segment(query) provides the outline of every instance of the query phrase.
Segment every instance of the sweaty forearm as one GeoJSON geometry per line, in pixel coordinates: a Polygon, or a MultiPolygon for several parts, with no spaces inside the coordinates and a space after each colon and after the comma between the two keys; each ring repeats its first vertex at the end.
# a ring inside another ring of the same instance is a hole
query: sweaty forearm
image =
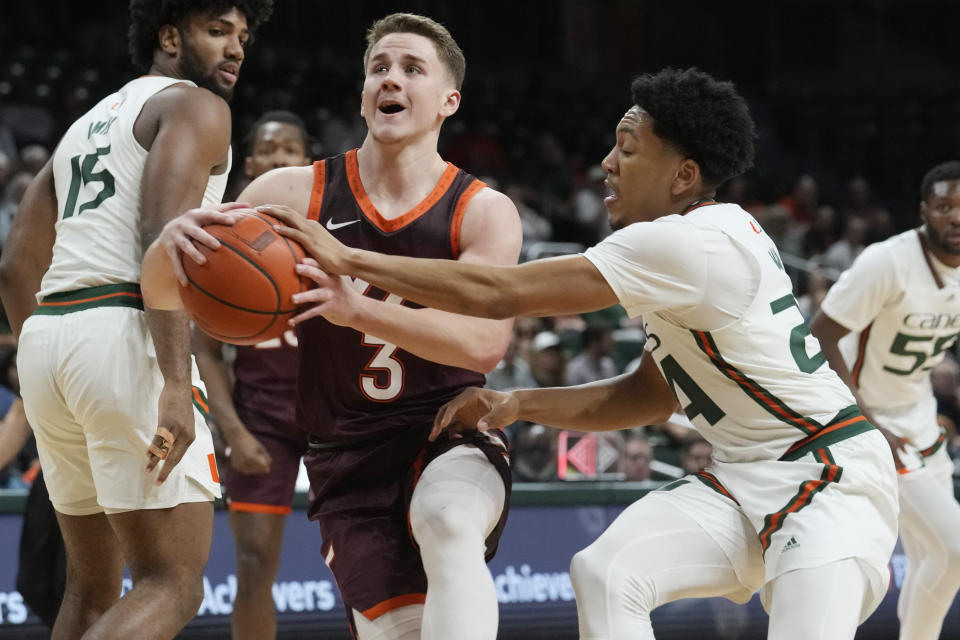
{"type": "Polygon", "coordinates": [[[675,399],[655,393],[645,393],[637,383],[637,378],[628,373],[614,378],[590,383],[574,387],[517,390],[512,392],[519,404],[518,418],[557,428],[585,431],[608,431],[663,422],[672,414],[676,404],[675,399]]]}
{"type": "Polygon", "coordinates": [[[198,350],[196,356],[197,363],[201,378],[205,384],[211,415],[215,424],[228,444],[233,444],[238,436],[245,432],[246,428],[238,416],[232,398],[232,392],[227,373],[223,360],[209,353],[198,350]]]}
{"type": "Polygon", "coordinates": [[[508,289],[505,275],[512,267],[480,265],[451,260],[419,259],[388,255],[356,249],[346,251],[343,272],[407,299],[432,308],[472,316],[501,319],[509,318],[515,315],[505,302],[506,298],[503,294],[508,289]]]}

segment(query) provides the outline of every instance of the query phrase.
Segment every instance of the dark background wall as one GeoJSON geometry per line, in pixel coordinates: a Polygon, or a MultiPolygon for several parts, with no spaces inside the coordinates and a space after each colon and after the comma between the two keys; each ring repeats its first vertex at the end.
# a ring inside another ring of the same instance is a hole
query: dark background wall
{"type": "MultiPolygon", "coordinates": [[[[445,23],[465,50],[469,64],[461,112],[446,126],[444,149],[468,169],[506,179],[540,180],[561,199],[567,196],[572,182],[606,153],[617,119],[627,106],[629,78],[667,66],[696,66],[734,82],[750,102],[761,131],[757,166],[749,176],[753,192],[767,202],[785,193],[800,173],[814,173],[827,199],[856,173],[868,177],[881,201],[895,214],[899,228],[913,224],[919,178],[933,163],[958,156],[960,145],[960,52],[955,39],[960,3],[929,0],[780,0],[773,2],[574,0],[452,3],[431,0],[348,2],[277,0],[275,13],[250,50],[233,106],[237,140],[256,116],[266,108],[287,107],[303,115],[314,132],[321,132],[330,119],[356,120],[364,31],[372,20],[396,9],[425,13],[445,23]],[[502,157],[480,156],[473,167],[470,151],[479,140],[494,143],[502,157]],[[545,175],[560,167],[571,177],[550,181],[545,175]]],[[[71,118],[135,73],[126,58],[126,3],[113,0],[91,3],[62,0],[6,0],[0,9],[0,107],[24,103],[46,106],[54,120],[44,135],[56,138],[71,118]]]]}

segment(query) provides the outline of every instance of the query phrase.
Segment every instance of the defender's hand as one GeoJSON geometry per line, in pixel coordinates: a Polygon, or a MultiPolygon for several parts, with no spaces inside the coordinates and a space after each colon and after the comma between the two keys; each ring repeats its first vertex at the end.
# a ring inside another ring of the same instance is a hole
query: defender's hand
{"type": "Polygon", "coordinates": [[[516,421],[519,413],[519,403],[513,393],[497,391],[490,389],[470,387],[440,408],[434,421],[434,426],[429,437],[432,442],[445,430],[455,434],[502,428],[516,421]]]}
{"type": "Polygon", "coordinates": [[[317,221],[310,220],[291,208],[281,205],[263,205],[255,209],[274,217],[283,224],[276,227],[276,231],[283,236],[291,238],[301,244],[307,254],[317,262],[319,269],[331,275],[343,275],[346,256],[349,249],[335,238],[321,225],[317,221]]]}

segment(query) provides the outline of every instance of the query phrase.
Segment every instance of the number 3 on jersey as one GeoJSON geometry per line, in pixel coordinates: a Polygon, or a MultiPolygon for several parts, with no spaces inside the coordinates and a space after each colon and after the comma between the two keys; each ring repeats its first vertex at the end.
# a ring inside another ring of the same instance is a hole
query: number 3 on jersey
{"type": "MultiPolygon", "coordinates": [[[[402,393],[404,386],[404,370],[402,362],[395,357],[398,346],[364,332],[361,336],[361,345],[375,347],[376,351],[360,375],[360,384],[362,393],[371,400],[378,402],[389,402],[395,399],[402,393]]],[[[364,295],[368,294],[371,288],[368,284],[360,280],[353,280],[351,284],[364,295]]],[[[402,304],[402,298],[394,294],[389,294],[382,300],[387,303],[402,304]]]]}

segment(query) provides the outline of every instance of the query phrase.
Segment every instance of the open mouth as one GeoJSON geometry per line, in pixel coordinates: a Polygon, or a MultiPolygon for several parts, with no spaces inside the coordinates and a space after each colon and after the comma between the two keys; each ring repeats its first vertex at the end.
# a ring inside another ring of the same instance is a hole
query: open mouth
{"type": "Polygon", "coordinates": [[[401,104],[384,104],[379,107],[380,111],[385,114],[393,114],[398,113],[406,109],[401,104]]]}

